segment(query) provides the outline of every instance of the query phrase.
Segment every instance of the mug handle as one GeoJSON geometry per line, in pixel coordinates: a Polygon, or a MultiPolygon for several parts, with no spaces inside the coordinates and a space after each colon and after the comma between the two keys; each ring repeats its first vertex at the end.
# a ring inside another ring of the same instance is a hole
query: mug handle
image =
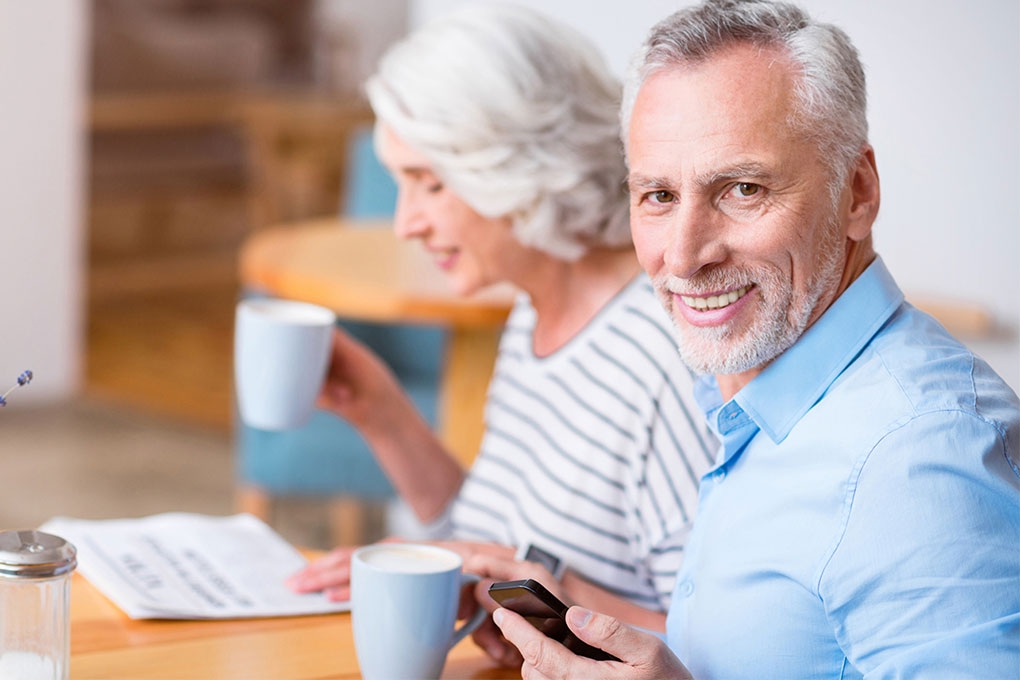
{"type": "MultiPolygon", "coordinates": [[[[479,627],[489,613],[483,606],[479,605],[473,616],[469,619],[459,628],[455,629],[449,645],[450,650],[465,637],[479,627]]],[[[460,586],[462,590],[467,583],[478,583],[481,579],[480,575],[465,573],[461,573],[460,586]]]]}

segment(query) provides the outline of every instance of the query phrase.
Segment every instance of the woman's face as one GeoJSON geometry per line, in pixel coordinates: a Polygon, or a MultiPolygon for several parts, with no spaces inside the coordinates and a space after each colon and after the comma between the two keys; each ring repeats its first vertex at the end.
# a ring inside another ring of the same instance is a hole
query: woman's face
{"type": "Polygon", "coordinates": [[[458,294],[468,295],[488,285],[508,279],[506,270],[509,254],[522,247],[513,235],[511,221],[508,217],[492,218],[482,216],[443,184],[433,171],[428,160],[397,137],[389,127],[381,124],[378,145],[380,160],[393,176],[398,186],[398,196],[394,225],[397,235],[403,239],[419,238],[440,269],[444,271],[458,294]]]}

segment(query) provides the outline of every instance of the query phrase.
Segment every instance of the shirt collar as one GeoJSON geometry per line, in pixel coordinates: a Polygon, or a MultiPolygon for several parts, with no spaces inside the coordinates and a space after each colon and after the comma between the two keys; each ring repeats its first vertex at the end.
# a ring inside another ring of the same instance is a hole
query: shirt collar
{"type": "Polygon", "coordinates": [[[904,301],[904,296],[880,258],[876,257],[872,263],[801,337],[732,398],[776,444],[783,441],[792,429],[874,336],[904,301]]]}

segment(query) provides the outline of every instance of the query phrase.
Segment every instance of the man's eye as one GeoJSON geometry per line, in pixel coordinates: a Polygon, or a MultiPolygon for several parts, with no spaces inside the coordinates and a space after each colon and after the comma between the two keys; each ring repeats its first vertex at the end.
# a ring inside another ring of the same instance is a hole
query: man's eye
{"type": "Polygon", "coordinates": [[[756,195],[761,189],[760,185],[749,183],[739,183],[735,186],[738,192],[742,197],[748,197],[756,195]]]}
{"type": "Polygon", "coordinates": [[[670,191],[664,190],[658,190],[650,194],[650,199],[657,203],[669,203],[674,201],[674,195],[670,191]]]}
{"type": "Polygon", "coordinates": [[[430,184],[426,186],[426,191],[429,193],[439,193],[445,186],[440,182],[435,182],[437,183],[430,184]]]}

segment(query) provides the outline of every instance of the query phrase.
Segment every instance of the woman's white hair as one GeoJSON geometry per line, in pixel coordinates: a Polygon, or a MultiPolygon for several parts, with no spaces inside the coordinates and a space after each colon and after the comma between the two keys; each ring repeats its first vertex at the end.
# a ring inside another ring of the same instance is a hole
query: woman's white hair
{"type": "Polygon", "coordinates": [[[402,141],[426,157],[443,183],[477,212],[487,217],[511,217],[516,237],[526,245],[570,261],[578,258],[592,245],[619,246],[630,244],[624,165],[618,120],[621,86],[590,42],[570,27],[523,7],[479,2],[427,24],[388,50],[381,59],[377,71],[366,83],[367,95],[379,122],[388,126],[402,141]]]}

